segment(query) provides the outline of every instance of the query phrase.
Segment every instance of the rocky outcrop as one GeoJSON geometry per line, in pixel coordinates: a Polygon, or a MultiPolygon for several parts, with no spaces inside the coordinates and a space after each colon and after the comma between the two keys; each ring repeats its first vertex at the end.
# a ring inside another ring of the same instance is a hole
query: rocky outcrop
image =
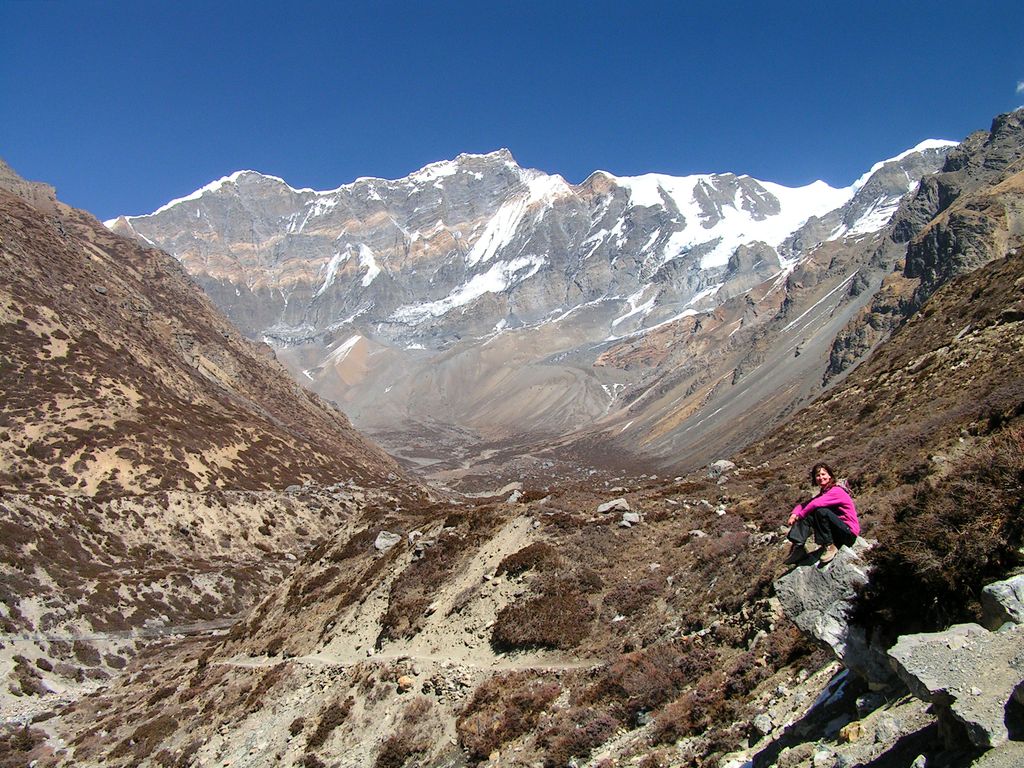
{"type": "Polygon", "coordinates": [[[807,564],[799,566],[775,581],[775,590],[784,612],[798,627],[828,647],[842,664],[865,681],[874,689],[883,689],[895,680],[884,649],[870,639],[866,629],[849,621],[856,593],[869,581],[869,569],[863,556],[871,544],[859,538],[853,548],[842,548],[831,564],[823,568],[818,567],[812,558],[807,564]]]}
{"type": "Polygon", "coordinates": [[[849,323],[834,342],[827,378],[841,374],[886,337],[948,280],[1004,256],[1021,239],[1024,191],[1024,109],[995,117],[989,132],[977,131],[948,153],[940,172],[923,177],[915,192],[902,202],[871,261],[894,273],[886,278],[870,307],[849,323]]]}
{"type": "Polygon", "coordinates": [[[940,728],[953,747],[959,732],[954,723],[962,725],[974,746],[986,749],[999,746],[1012,738],[1021,739],[1024,709],[1024,625],[1012,625],[1002,632],[991,632],[976,624],[956,625],[943,632],[902,636],[890,652],[900,677],[917,697],[932,702],[938,715],[940,728]]]}
{"type": "Polygon", "coordinates": [[[983,611],[982,624],[989,630],[997,630],[1007,623],[1024,624],[1024,574],[987,585],[983,589],[981,595],[981,603],[983,611]]]}
{"type": "Polygon", "coordinates": [[[965,736],[976,749],[991,750],[974,765],[1016,766],[1024,733],[1024,624],[1019,623],[1024,575],[986,586],[984,600],[986,623],[997,632],[975,624],[960,624],[942,632],[904,635],[888,651],[869,641],[864,629],[849,621],[852,602],[858,590],[866,584],[870,574],[861,557],[868,545],[860,539],[853,550],[842,549],[833,564],[823,570],[812,563],[798,567],[775,582],[775,588],[784,612],[799,628],[828,646],[842,664],[867,682],[870,688],[879,689],[903,682],[915,696],[932,705],[944,743],[949,750],[963,750],[965,736]]]}

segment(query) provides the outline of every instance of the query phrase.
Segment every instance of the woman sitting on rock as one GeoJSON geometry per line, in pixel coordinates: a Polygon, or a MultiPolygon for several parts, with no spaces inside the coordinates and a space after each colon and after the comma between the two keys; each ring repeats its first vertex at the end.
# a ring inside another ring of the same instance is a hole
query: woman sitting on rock
{"type": "Polygon", "coordinates": [[[797,503],[786,522],[791,528],[787,536],[792,545],[785,562],[789,564],[797,563],[806,557],[805,543],[813,531],[816,543],[822,548],[818,564],[823,567],[834,559],[838,551],[837,546],[852,546],[860,532],[860,528],[854,501],[846,489],[837,484],[834,471],[826,463],[816,463],[810,472],[811,483],[820,489],[817,496],[805,503],[797,503]]]}

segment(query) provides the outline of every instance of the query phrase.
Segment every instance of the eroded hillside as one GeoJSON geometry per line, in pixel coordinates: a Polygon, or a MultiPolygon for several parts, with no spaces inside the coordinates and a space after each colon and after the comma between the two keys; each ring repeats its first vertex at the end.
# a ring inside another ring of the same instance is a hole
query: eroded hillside
{"type": "Polygon", "coordinates": [[[5,679],[0,697],[4,710],[30,717],[120,674],[128,659],[154,638],[183,631],[219,631],[281,579],[304,550],[325,534],[343,530],[353,510],[367,503],[408,503],[422,496],[387,455],[353,431],[344,415],[294,384],[269,351],[245,340],[215,311],[173,258],[110,233],[91,216],[58,203],[51,188],[22,180],[4,165],[0,169],[0,392],[0,675],[5,679]]]}

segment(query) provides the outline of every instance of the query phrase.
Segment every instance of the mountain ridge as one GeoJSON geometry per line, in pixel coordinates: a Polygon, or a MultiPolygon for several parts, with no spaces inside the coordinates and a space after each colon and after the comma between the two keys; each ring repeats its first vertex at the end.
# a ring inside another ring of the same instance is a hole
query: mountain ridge
{"type": "MultiPolygon", "coordinates": [[[[516,165],[507,150],[438,162],[397,181],[360,180],[328,192],[294,191],[283,182],[247,174],[229,177],[153,216],[116,220],[113,229],[156,243],[178,257],[225,313],[250,337],[268,340],[299,382],[338,403],[358,425],[385,440],[399,454],[422,428],[446,444],[456,434],[458,463],[471,462],[480,442],[587,430],[630,404],[618,397],[632,386],[665,386],[670,371],[596,365],[608,348],[692,322],[752,296],[785,295],[790,274],[830,242],[847,251],[864,250],[893,207],[950,150],[947,142],[929,141],[877,165],[842,191],[816,183],[795,191],[736,174],[622,177],[597,171],[579,185],[516,165]],[[404,424],[418,424],[414,431],[399,435],[404,424]]],[[[621,419],[625,431],[606,461],[629,445],[654,445],[621,419]]],[[[434,465],[435,458],[404,456],[408,466],[434,465]]],[[[678,449],[675,445],[651,448],[666,458],[678,449]]],[[[749,310],[738,307],[744,323],[756,320],[749,310]]]]}

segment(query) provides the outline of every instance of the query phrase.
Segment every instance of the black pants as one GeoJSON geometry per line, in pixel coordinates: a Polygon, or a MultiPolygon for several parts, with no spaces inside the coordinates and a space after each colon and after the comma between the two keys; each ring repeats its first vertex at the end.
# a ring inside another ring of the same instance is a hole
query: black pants
{"type": "Polygon", "coordinates": [[[824,507],[813,510],[794,524],[787,535],[787,539],[797,545],[804,545],[812,532],[818,545],[825,546],[833,543],[839,546],[852,546],[857,538],[843,521],[838,517],[836,508],[830,507],[824,507]]]}

